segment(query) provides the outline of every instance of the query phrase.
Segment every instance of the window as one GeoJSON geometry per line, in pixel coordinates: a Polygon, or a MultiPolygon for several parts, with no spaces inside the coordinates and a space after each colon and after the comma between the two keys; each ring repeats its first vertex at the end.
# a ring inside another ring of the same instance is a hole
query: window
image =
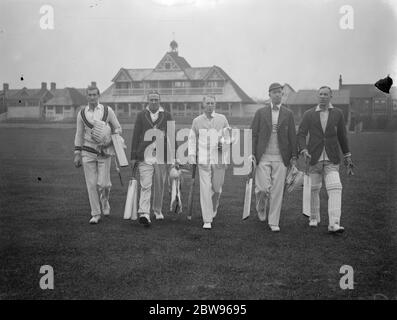
{"type": "Polygon", "coordinates": [[[65,105],[64,110],[66,110],[70,111],[71,107],[70,106],[66,106],[65,105]]]}
{"type": "Polygon", "coordinates": [[[47,106],[47,108],[46,106],[47,110],[53,110],[53,106],[47,106]]]}
{"type": "Polygon", "coordinates": [[[63,107],[61,106],[56,106],[56,112],[55,110],[56,114],[63,114],[63,107]]]}
{"type": "Polygon", "coordinates": [[[165,65],[165,69],[167,70],[171,69],[171,63],[170,62],[166,62],[165,65]]]}

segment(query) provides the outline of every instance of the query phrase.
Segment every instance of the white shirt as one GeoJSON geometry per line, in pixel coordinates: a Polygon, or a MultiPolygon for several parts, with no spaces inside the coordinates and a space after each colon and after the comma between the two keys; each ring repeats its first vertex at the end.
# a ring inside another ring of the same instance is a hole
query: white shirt
{"type": "MultiPolygon", "coordinates": [[[[333,107],[330,103],[328,107],[329,108],[326,108],[322,109],[318,104],[315,110],[316,112],[320,112],[320,119],[322,128],[324,133],[325,133],[326,128],[329,115],[329,109],[332,109],[333,107]]],[[[327,154],[325,148],[325,144],[321,155],[319,159],[319,161],[329,161],[329,158],[327,154]]]]}
{"type": "Polygon", "coordinates": [[[188,144],[188,152],[189,156],[196,156],[198,152],[197,162],[201,164],[220,164],[222,161],[222,153],[220,154],[218,147],[218,143],[223,133],[223,129],[229,127],[228,121],[224,115],[214,112],[213,111],[210,118],[204,113],[193,120],[192,127],[189,135],[188,144]]]}
{"type": "Polygon", "coordinates": [[[157,120],[159,116],[159,112],[164,112],[163,106],[162,108],[161,105],[155,113],[153,113],[150,109],[148,105],[147,107],[145,108],[149,111],[152,122],[158,121],[157,120]]]}
{"type": "Polygon", "coordinates": [[[279,115],[281,104],[281,102],[278,106],[277,104],[278,110],[274,110],[273,107],[273,103],[271,103],[272,119],[272,132],[277,132],[277,128],[279,115]]]}
{"type": "Polygon", "coordinates": [[[96,120],[102,120],[104,109],[103,105],[99,104],[96,106],[93,111],[88,104],[85,108],[85,115],[87,119],[90,123],[93,123],[95,119],[96,120]]]}

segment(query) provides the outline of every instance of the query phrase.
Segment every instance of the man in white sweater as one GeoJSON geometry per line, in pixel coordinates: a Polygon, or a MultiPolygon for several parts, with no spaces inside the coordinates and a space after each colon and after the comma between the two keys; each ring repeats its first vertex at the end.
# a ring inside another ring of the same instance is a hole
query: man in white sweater
{"type": "Polygon", "coordinates": [[[76,167],[83,166],[88,193],[91,210],[91,215],[90,224],[97,224],[101,216],[101,205],[103,214],[107,217],[110,213],[109,196],[111,187],[110,174],[111,158],[114,153],[111,146],[110,139],[110,132],[120,134],[122,130],[118,120],[113,110],[98,103],[100,93],[97,87],[91,86],[87,88],[88,105],[81,109],[77,116],[77,125],[75,137],[75,150],[74,163],[76,167]],[[107,134],[103,134],[103,139],[98,139],[97,130],[101,134],[107,130],[107,134]],[[103,128],[102,132],[99,128],[103,128]],[[106,142],[101,140],[109,140],[106,142]]]}

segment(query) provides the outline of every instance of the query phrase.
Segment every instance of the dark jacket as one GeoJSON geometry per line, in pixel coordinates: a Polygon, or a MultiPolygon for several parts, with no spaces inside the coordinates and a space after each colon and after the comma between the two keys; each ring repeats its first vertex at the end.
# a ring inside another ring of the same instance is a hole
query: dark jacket
{"type": "Polygon", "coordinates": [[[304,113],[303,118],[298,131],[298,140],[299,150],[307,149],[311,157],[310,165],[315,165],[320,159],[324,146],[329,159],[335,164],[340,164],[340,147],[344,154],[349,154],[349,149],[348,144],[347,135],[343,113],[340,109],[334,107],[329,109],[329,114],[325,132],[324,134],[321,124],[320,115],[320,111],[315,111],[317,107],[315,107],[308,110],[304,113]],[[306,139],[308,132],[310,136],[308,144],[307,146],[306,139]]]}
{"type": "Polygon", "coordinates": [[[143,111],[139,112],[136,118],[135,124],[133,132],[131,148],[131,160],[136,160],[143,161],[146,148],[148,146],[155,140],[154,136],[151,141],[144,141],[144,137],[147,130],[151,129],[155,127],[164,132],[164,163],[168,162],[167,161],[167,121],[173,121],[170,113],[164,110],[164,112],[159,112],[159,116],[157,120],[153,123],[150,116],[150,111],[144,109],[143,111]]]}
{"type": "MultiPolygon", "coordinates": [[[[289,166],[292,157],[297,157],[297,147],[296,132],[293,114],[285,105],[282,105],[280,109],[278,121],[278,130],[277,134],[280,152],[285,166],[289,166]]],[[[262,108],[258,109],[255,114],[251,127],[252,131],[252,150],[258,164],[266,149],[272,132],[272,121],[271,106],[268,104],[262,108]]]]}

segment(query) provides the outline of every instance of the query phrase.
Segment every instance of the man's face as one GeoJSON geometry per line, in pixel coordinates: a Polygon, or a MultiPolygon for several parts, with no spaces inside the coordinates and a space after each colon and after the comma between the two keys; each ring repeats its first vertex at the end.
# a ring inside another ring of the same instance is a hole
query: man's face
{"type": "Polygon", "coordinates": [[[97,104],[98,102],[99,97],[98,90],[96,89],[89,89],[91,90],[87,90],[88,103],[89,102],[91,104],[97,104]]]}
{"type": "Polygon", "coordinates": [[[283,93],[282,88],[276,88],[278,89],[274,89],[269,92],[269,95],[273,104],[275,105],[279,105],[281,102],[282,97],[283,93]]]}
{"type": "Polygon", "coordinates": [[[215,109],[216,105],[215,99],[211,97],[206,97],[203,103],[204,112],[208,113],[212,113],[215,109]]]}
{"type": "Polygon", "coordinates": [[[158,94],[149,94],[148,98],[149,106],[150,109],[157,109],[159,106],[160,98],[158,94]]]}
{"type": "Polygon", "coordinates": [[[321,106],[325,106],[329,105],[330,101],[332,96],[330,90],[327,88],[323,88],[319,90],[318,95],[319,105],[321,106]]]}

